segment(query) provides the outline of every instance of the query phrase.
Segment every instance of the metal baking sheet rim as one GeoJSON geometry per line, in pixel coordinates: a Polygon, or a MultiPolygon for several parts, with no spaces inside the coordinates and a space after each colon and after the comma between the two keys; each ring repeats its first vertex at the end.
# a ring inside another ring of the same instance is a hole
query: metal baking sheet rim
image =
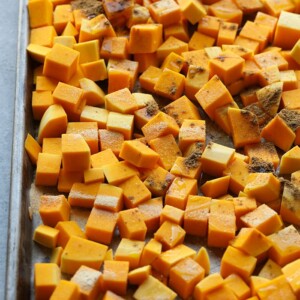
{"type": "Polygon", "coordinates": [[[30,123],[32,123],[29,119],[30,114],[29,95],[28,90],[30,83],[28,80],[28,60],[26,54],[26,49],[28,42],[28,17],[26,0],[20,0],[19,5],[18,42],[17,57],[16,89],[14,107],[13,152],[12,159],[10,200],[7,249],[7,261],[5,291],[5,299],[13,300],[14,299],[30,299],[30,290],[31,266],[30,262],[31,256],[31,245],[32,241],[29,234],[31,234],[31,223],[28,216],[29,190],[31,178],[32,180],[33,169],[25,159],[24,143],[25,133],[32,130],[30,123]]]}

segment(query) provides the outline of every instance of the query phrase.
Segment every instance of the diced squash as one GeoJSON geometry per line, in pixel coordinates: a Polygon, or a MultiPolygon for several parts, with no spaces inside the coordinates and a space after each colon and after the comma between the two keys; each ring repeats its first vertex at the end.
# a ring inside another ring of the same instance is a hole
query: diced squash
{"type": "Polygon", "coordinates": [[[71,236],[67,243],[62,255],[61,262],[61,271],[68,274],[72,275],[76,273],[76,272],[80,267],[82,265],[98,270],[99,270],[102,264],[108,247],[102,244],[91,241],[75,236],[71,236]]]}
{"type": "Polygon", "coordinates": [[[79,288],[77,284],[70,281],[64,280],[60,280],[53,292],[50,298],[52,300],[58,300],[62,299],[69,300],[78,300],[80,299],[80,295],[79,288]]]}
{"type": "Polygon", "coordinates": [[[118,261],[124,261],[129,262],[129,268],[130,270],[135,269],[139,266],[140,262],[141,254],[142,254],[145,243],[144,241],[140,241],[132,239],[122,238],[116,250],[115,255],[115,260],[118,261]]]}
{"type": "Polygon", "coordinates": [[[84,265],[82,265],[71,278],[70,282],[75,283],[79,288],[80,293],[80,297],[84,299],[91,299],[95,298],[99,295],[100,291],[100,289],[99,280],[102,275],[100,271],[93,269],[84,265]]]}
{"type": "Polygon", "coordinates": [[[33,240],[38,243],[48,248],[55,248],[57,243],[57,240],[59,232],[58,230],[49,226],[45,225],[40,225],[35,229],[34,233],[33,240]]]}
{"type": "Polygon", "coordinates": [[[52,263],[36,263],[34,266],[34,279],[35,295],[35,299],[40,300],[45,299],[49,299],[51,296],[57,285],[59,284],[61,277],[60,269],[59,268],[56,264],[52,263]]]}
{"type": "Polygon", "coordinates": [[[228,246],[222,258],[221,263],[221,267],[220,271],[222,276],[225,277],[229,276],[229,275],[234,273],[240,276],[241,276],[242,279],[247,280],[253,272],[255,268],[257,259],[254,257],[243,252],[231,246],[228,246]]]}

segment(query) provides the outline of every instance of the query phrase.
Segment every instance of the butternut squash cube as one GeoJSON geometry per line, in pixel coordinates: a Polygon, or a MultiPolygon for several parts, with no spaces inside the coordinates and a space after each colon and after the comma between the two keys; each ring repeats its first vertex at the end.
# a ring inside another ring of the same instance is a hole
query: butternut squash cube
{"type": "Polygon", "coordinates": [[[102,89],[93,81],[87,78],[83,78],[79,80],[81,90],[82,88],[84,92],[84,96],[86,100],[86,104],[88,105],[95,106],[99,106],[103,104],[104,104],[104,97],[105,95],[102,89]]]}
{"type": "Polygon", "coordinates": [[[34,266],[34,279],[35,295],[35,299],[40,300],[45,299],[49,299],[51,296],[57,285],[59,284],[61,277],[60,269],[59,268],[56,264],[52,263],[36,263],[34,266]]]}
{"type": "Polygon", "coordinates": [[[110,130],[122,133],[124,135],[124,139],[127,140],[131,139],[133,131],[134,121],[134,116],[129,114],[123,114],[115,112],[109,112],[107,122],[107,129],[110,130]]]}
{"type": "Polygon", "coordinates": [[[139,264],[140,266],[144,266],[151,265],[154,260],[161,254],[162,250],[162,244],[155,239],[152,238],[144,247],[141,255],[139,264]]]}
{"type": "Polygon", "coordinates": [[[184,0],[179,2],[180,9],[185,18],[193,25],[199,22],[207,13],[202,3],[200,3],[194,0],[184,0]]]}
{"type": "Polygon", "coordinates": [[[197,100],[203,109],[210,118],[210,119],[214,120],[215,110],[220,107],[233,102],[233,99],[226,87],[217,75],[214,75],[195,95],[197,100]]]}
{"type": "Polygon", "coordinates": [[[181,245],[176,246],[173,248],[163,252],[152,262],[152,267],[163,275],[165,276],[169,276],[170,270],[174,265],[183,259],[187,258],[188,257],[192,257],[197,253],[193,249],[183,244],[179,244],[181,245]]]}
{"type": "Polygon", "coordinates": [[[32,163],[33,164],[37,164],[38,156],[41,151],[42,153],[42,149],[38,142],[28,133],[25,142],[25,149],[32,163]]]}
{"type": "Polygon", "coordinates": [[[126,295],[129,269],[129,262],[127,261],[105,261],[104,263],[103,278],[104,289],[109,290],[121,295],[126,295]]]}
{"type": "Polygon", "coordinates": [[[156,197],[158,198],[153,198],[138,205],[138,208],[142,215],[142,217],[146,225],[147,229],[148,232],[152,232],[156,231],[159,227],[160,223],[160,217],[163,205],[163,201],[162,197],[156,197]]]}
{"type": "Polygon", "coordinates": [[[227,167],[233,156],[235,152],[235,149],[224,146],[223,145],[212,142],[210,142],[206,147],[201,157],[201,163],[203,172],[217,177],[221,176],[223,172],[227,167]]]}
{"type": "Polygon", "coordinates": [[[71,190],[74,183],[83,183],[83,171],[76,172],[72,172],[66,171],[63,169],[61,169],[59,175],[58,181],[57,188],[60,193],[69,193],[71,190]]]}
{"type": "Polygon", "coordinates": [[[217,198],[226,194],[228,190],[230,180],[230,176],[224,176],[222,177],[206,181],[201,187],[200,189],[204,195],[205,196],[213,198],[217,198]]]}
{"type": "Polygon", "coordinates": [[[300,264],[300,260],[298,259],[286,265],[282,268],[282,271],[293,290],[293,291],[298,298],[300,293],[299,282],[299,273],[300,267],[299,269],[300,264]]]}
{"type": "Polygon", "coordinates": [[[98,182],[103,183],[104,181],[104,174],[102,169],[100,168],[91,168],[89,169],[84,171],[84,183],[90,184],[88,183],[94,183],[98,182]]]}
{"type": "Polygon", "coordinates": [[[29,1],[27,7],[28,5],[29,18],[30,28],[35,28],[50,25],[52,25],[52,21],[53,7],[52,1],[48,0],[44,1],[45,0],[35,0],[33,1],[29,1]]]}
{"type": "Polygon", "coordinates": [[[105,210],[113,212],[117,212],[123,209],[123,190],[119,187],[103,183],[99,187],[94,205],[96,208],[105,210]]]}
{"type": "Polygon", "coordinates": [[[248,144],[258,143],[260,140],[260,133],[258,121],[256,116],[251,112],[247,110],[240,109],[234,108],[229,107],[228,112],[228,117],[231,128],[233,139],[234,144],[235,148],[239,148],[244,146],[248,144]]]}
{"type": "Polygon", "coordinates": [[[257,257],[269,250],[271,246],[271,243],[266,236],[256,229],[254,228],[242,228],[239,233],[236,237],[231,243],[231,247],[232,246],[252,256],[257,257]]]}
{"type": "Polygon", "coordinates": [[[29,44],[26,49],[32,59],[38,62],[43,64],[45,60],[47,55],[51,52],[51,48],[35,44],[29,44]]]}
{"type": "Polygon", "coordinates": [[[138,300],[151,299],[156,299],[160,297],[164,299],[172,300],[176,298],[177,294],[157,279],[154,277],[150,275],[138,288],[135,292],[134,294],[134,298],[138,300]],[[145,295],[147,295],[146,297],[145,299],[145,295]]]}
{"type": "Polygon", "coordinates": [[[122,145],[122,147],[120,153],[120,157],[129,162],[137,167],[149,168],[153,168],[159,158],[159,155],[154,151],[141,142],[136,140],[131,140],[133,141],[125,141],[122,145]]]}
{"type": "Polygon", "coordinates": [[[55,44],[50,52],[46,56],[43,70],[43,74],[46,76],[52,77],[60,81],[66,82],[70,80],[72,76],[76,73],[78,61],[79,61],[79,52],[59,44],[55,44]]]}
{"type": "Polygon", "coordinates": [[[185,209],[187,202],[188,196],[191,195],[196,195],[198,191],[197,184],[197,180],[195,179],[184,178],[180,177],[176,177],[173,181],[168,190],[165,197],[165,204],[171,205],[180,209],[185,209]]]}
{"type": "Polygon", "coordinates": [[[168,250],[173,248],[178,245],[183,243],[185,236],[186,233],[184,229],[183,229],[177,224],[166,220],[154,234],[154,238],[158,241],[162,243],[163,249],[164,250],[168,250]]]}
{"type": "Polygon", "coordinates": [[[145,240],[147,229],[145,222],[143,220],[142,215],[138,208],[134,208],[125,210],[119,212],[117,223],[120,234],[122,238],[141,240],[141,241],[145,240]]]}
{"type": "Polygon", "coordinates": [[[300,209],[299,202],[296,200],[298,199],[299,187],[296,183],[286,181],[284,185],[281,204],[280,210],[280,214],[282,218],[283,221],[296,225],[300,225],[300,209]]]}
{"type": "Polygon", "coordinates": [[[210,293],[223,287],[224,281],[222,277],[221,277],[219,273],[215,273],[210,275],[209,275],[203,279],[195,286],[194,293],[194,298],[202,300],[207,299],[207,297],[210,293]]]}
{"type": "Polygon", "coordinates": [[[125,114],[132,113],[138,108],[137,103],[135,99],[132,95],[128,88],[123,88],[125,89],[122,89],[106,95],[105,98],[105,106],[107,110],[112,111],[113,111],[125,114]]]}
{"type": "Polygon", "coordinates": [[[129,44],[129,52],[134,54],[141,53],[152,53],[156,51],[162,42],[162,25],[158,24],[138,24],[131,27],[130,31],[129,44]]]}
{"type": "Polygon", "coordinates": [[[64,195],[53,196],[49,195],[42,195],[40,199],[39,212],[39,213],[44,224],[53,227],[55,227],[58,222],[61,221],[68,221],[69,219],[70,210],[70,206],[66,199],[64,195]]]}
{"type": "Polygon", "coordinates": [[[203,268],[195,261],[189,257],[182,260],[170,269],[170,274],[169,285],[174,291],[178,293],[178,295],[184,299],[186,299],[192,295],[196,284],[204,278],[205,272],[203,268]]]}
{"type": "MultiPolygon", "coordinates": [[[[271,259],[268,259],[267,261],[262,268],[259,273],[258,276],[262,278],[271,280],[283,274],[281,267],[271,259]]],[[[256,288],[255,290],[257,290],[256,288]]]]}
{"type": "Polygon", "coordinates": [[[58,230],[49,226],[45,225],[40,225],[35,229],[34,233],[33,240],[38,243],[48,248],[55,248],[57,243],[57,240],[59,232],[58,230]]]}
{"type": "Polygon", "coordinates": [[[137,175],[134,175],[121,183],[119,186],[123,191],[123,195],[124,203],[127,208],[132,208],[137,206],[141,203],[150,199],[151,197],[151,193],[137,175]]]}
{"type": "Polygon", "coordinates": [[[279,115],[277,115],[262,129],[261,134],[261,136],[267,140],[267,141],[275,143],[273,144],[278,147],[284,151],[288,151],[291,147],[294,141],[296,136],[294,132],[293,132],[279,115]]]}
{"type": "Polygon", "coordinates": [[[158,79],[154,86],[154,91],[159,95],[174,101],[175,100],[179,98],[182,94],[184,90],[184,79],[185,79],[183,75],[177,72],[167,68],[165,68],[158,78],[158,79]]]}
{"type": "Polygon", "coordinates": [[[104,14],[99,14],[99,15],[91,19],[82,18],[81,23],[79,35],[79,42],[83,42],[98,39],[104,37],[111,37],[116,36],[116,34],[111,24],[104,14]]]}
{"type": "MultiPolygon", "coordinates": [[[[108,112],[107,110],[103,108],[95,107],[88,105],[86,105],[83,109],[80,116],[80,121],[82,122],[89,121],[93,121],[97,122],[99,130],[100,128],[102,129],[106,128],[106,125],[108,116],[108,112]]],[[[88,102],[88,98],[87,96],[87,100],[88,102]]],[[[85,91],[84,94],[85,96],[85,91]]]]}
{"type": "Polygon", "coordinates": [[[160,112],[156,115],[151,119],[150,119],[148,123],[142,127],[142,131],[145,137],[148,142],[156,138],[170,134],[171,134],[175,137],[177,136],[179,132],[179,128],[176,122],[173,118],[166,114],[162,112],[160,112]]]}
{"type": "Polygon", "coordinates": [[[199,196],[189,196],[188,199],[184,215],[184,227],[183,227],[187,234],[189,234],[203,237],[207,235],[208,219],[209,214],[211,198],[207,197],[199,196]]]}
{"type": "Polygon", "coordinates": [[[257,258],[256,260],[256,258],[241,251],[231,246],[228,246],[222,258],[220,271],[222,276],[225,277],[229,276],[229,275],[234,273],[240,276],[242,279],[247,280],[253,272],[256,265],[257,258]]]}
{"type": "Polygon", "coordinates": [[[136,269],[129,272],[128,277],[128,282],[133,285],[139,285],[143,283],[151,274],[151,266],[149,265],[143,267],[137,268],[136,269]]]}
{"type": "Polygon", "coordinates": [[[82,136],[78,134],[62,134],[62,159],[63,167],[66,171],[70,171],[74,172],[89,169],[90,165],[90,159],[91,153],[90,149],[88,145],[82,136]]]}
{"type": "Polygon", "coordinates": [[[211,15],[230,22],[234,22],[240,24],[241,24],[242,17],[243,13],[234,2],[230,2],[222,0],[216,3],[214,3],[209,6],[208,13],[211,15]]]}
{"type": "Polygon", "coordinates": [[[230,241],[235,237],[236,225],[236,219],[234,211],[234,206],[232,202],[227,200],[211,200],[210,211],[208,219],[208,245],[214,247],[227,247],[230,241]]]}
{"type": "Polygon", "coordinates": [[[35,44],[42,45],[40,46],[50,47],[50,49],[53,45],[53,42],[54,38],[57,34],[53,26],[49,25],[51,26],[44,26],[32,29],[31,28],[30,35],[30,43],[35,44]]]}
{"type": "Polygon", "coordinates": [[[53,25],[55,28],[58,34],[61,34],[63,31],[68,22],[74,23],[74,20],[72,8],[70,4],[59,4],[61,5],[56,5],[53,12],[53,25]]]}
{"type": "Polygon", "coordinates": [[[201,167],[200,156],[198,152],[192,152],[191,154],[186,157],[177,157],[175,162],[170,171],[170,173],[174,175],[179,177],[183,177],[193,179],[198,179],[200,175],[201,171],[201,167]]]}
{"type": "Polygon", "coordinates": [[[243,191],[245,187],[249,173],[249,168],[248,164],[241,159],[240,158],[236,158],[231,161],[230,161],[228,165],[223,172],[224,175],[230,175],[229,190],[235,194],[238,195],[240,191],[243,191]]]}
{"type": "Polygon", "coordinates": [[[262,300],[271,299],[275,299],[279,297],[281,296],[279,295],[285,295],[286,299],[296,300],[297,299],[290,285],[284,275],[282,275],[264,284],[258,288],[257,293],[258,297],[262,300]]]}
{"type": "Polygon", "coordinates": [[[53,263],[54,263],[58,265],[59,266],[60,266],[62,251],[63,253],[63,248],[59,246],[54,248],[51,254],[50,261],[48,262],[53,263]]]}
{"type": "Polygon", "coordinates": [[[291,57],[298,63],[300,63],[299,55],[300,53],[300,44],[298,39],[298,42],[295,43],[291,51],[291,57]]]}
{"type": "Polygon", "coordinates": [[[55,228],[59,230],[58,240],[57,241],[57,245],[58,245],[64,248],[68,242],[71,236],[77,236],[81,238],[86,238],[85,234],[79,226],[77,222],[73,221],[62,221],[58,222],[55,228]]]}
{"type": "Polygon", "coordinates": [[[251,293],[250,288],[240,276],[235,274],[231,274],[225,279],[224,280],[224,285],[230,289],[234,293],[238,300],[239,299],[246,299],[246,297],[250,297],[251,293]]]}
{"type": "Polygon", "coordinates": [[[56,186],[57,184],[61,163],[61,157],[60,155],[45,153],[39,153],[38,156],[36,174],[35,181],[35,185],[52,186],[56,186]]]}
{"type": "Polygon", "coordinates": [[[74,19],[74,23],[73,23],[69,21],[65,27],[61,35],[63,37],[71,37],[77,38],[79,34],[79,31],[76,29],[75,24],[78,23],[78,17],[77,19],[78,14],[76,13],[74,13],[75,10],[73,10],[73,15],[74,19]]]}
{"type": "Polygon", "coordinates": [[[151,65],[140,75],[139,80],[142,88],[152,93],[154,93],[154,87],[158,79],[162,72],[162,69],[158,68],[159,67],[151,66],[151,65]]]}
{"type": "Polygon", "coordinates": [[[300,254],[300,236],[296,228],[292,225],[284,228],[279,231],[268,236],[269,241],[273,244],[269,251],[269,257],[281,266],[283,266],[299,258],[300,254]]]}
{"type": "Polygon", "coordinates": [[[241,228],[242,227],[242,223],[240,219],[241,217],[242,216],[249,212],[250,212],[257,208],[257,203],[255,198],[238,196],[240,197],[235,197],[232,199],[234,206],[236,218],[236,222],[237,228],[241,228]]]}
{"type": "Polygon", "coordinates": [[[150,4],[148,8],[151,16],[156,22],[161,24],[164,26],[175,24],[179,22],[181,18],[181,11],[179,5],[173,0],[163,0],[158,3],[154,4],[154,3],[150,4]]]}
{"type": "Polygon", "coordinates": [[[218,35],[219,30],[221,21],[222,20],[218,18],[210,15],[206,15],[199,20],[197,30],[198,31],[202,33],[212,37],[216,39],[218,35]]]}
{"type": "Polygon", "coordinates": [[[100,286],[99,282],[102,275],[100,271],[93,269],[84,265],[82,265],[71,278],[70,282],[76,284],[79,288],[80,293],[80,297],[84,299],[92,299],[98,297],[98,296],[100,292],[100,286]]]}
{"type": "Polygon", "coordinates": [[[241,37],[247,38],[255,41],[259,43],[259,50],[262,51],[266,46],[268,42],[269,34],[269,28],[255,22],[249,21],[247,21],[241,31],[239,35],[241,37]]]}
{"type": "Polygon", "coordinates": [[[113,163],[103,166],[103,170],[106,178],[109,184],[118,185],[120,184],[131,177],[135,175],[139,175],[139,171],[135,167],[128,163],[124,161],[121,162],[113,163]]]}
{"type": "Polygon", "coordinates": [[[86,227],[86,236],[91,240],[108,245],[111,243],[113,236],[117,223],[118,214],[114,212],[107,211],[94,207],[91,212],[87,220],[86,227]]]}
{"type": "Polygon", "coordinates": [[[280,162],[280,174],[290,174],[300,169],[300,148],[299,146],[295,146],[290,150],[285,153],[284,154],[281,159],[280,162]]]}
{"type": "Polygon", "coordinates": [[[53,99],[52,92],[50,91],[34,91],[32,94],[32,106],[33,116],[35,120],[41,120],[45,112],[50,106],[54,104],[53,99]]]}
{"type": "Polygon", "coordinates": [[[73,184],[68,197],[68,200],[71,206],[77,206],[81,207],[92,208],[93,207],[100,184],[99,182],[89,184],[81,183],[77,182],[73,184]]]}
{"type": "Polygon", "coordinates": [[[273,44],[284,49],[292,49],[297,42],[300,36],[299,26],[300,22],[297,14],[290,12],[286,11],[282,11],[279,16],[275,32],[273,44]]]}
{"type": "Polygon", "coordinates": [[[208,293],[208,294],[206,297],[207,300],[222,299],[226,298],[230,300],[236,300],[237,298],[233,291],[228,287],[225,284],[219,288],[216,289],[208,293]]]}
{"type": "Polygon", "coordinates": [[[194,257],[193,259],[204,269],[205,273],[205,275],[208,275],[210,272],[211,265],[209,256],[206,248],[204,247],[200,247],[199,251],[197,253],[194,257]]]}
{"type": "Polygon", "coordinates": [[[283,225],[281,218],[273,209],[269,208],[266,204],[263,204],[259,206],[254,210],[253,211],[248,213],[240,218],[242,222],[246,227],[255,228],[257,229],[264,234],[267,235],[271,234],[279,230],[283,225]]]}
{"type": "Polygon", "coordinates": [[[104,295],[103,298],[103,300],[124,300],[124,298],[116,294],[111,291],[107,290],[104,295]]]}
{"type": "Polygon", "coordinates": [[[84,105],[85,101],[83,97],[84,93],[82,89],[60,82],[59,82],[55,89],[53,93],[53,100],[55,104],[59,104],[62,105],[68,116],[68,119],[71,120],[75,118],[74,114],[78,114],[80,115],[84,105]]]}
{"type": "Polygon", "coordinates": [[[273,173],[251,173],[248,177],[244,192],[251,197],[253,197],[258,201],[262,203],[267,203],[275,200],[279,198],[280,192],[280,182],[278,178],[273,175],[273,173]]]}
{"type": "Polygon", "coordinates": [[[53,292],[50,298],[52,300],[57,300],[61,299],[70,300],[74,299],[75,300],[79,300],[80,298],[80,294],[78,285],[70,281],[64,280],[60,280],[53,292]]]}
{"type": "Polygon", "coordinates": [[[71,275],[75,274],[78,269],[83,265],[94,269],[99,270],[103,262],[108,247],[102,244],[91,241],[81,238],[77,236],[71,236],[65,247],[61,260],[61,271],[71,275]]]}
{"type": "Polygon", "coordinates": [[[116,250],[115,255],[115,260],[118,261],[128,261],[129,263],[129,268],[130,270],[135,269],[139,266],[141,256],[145,243],[144,241],[133,240],[133,239],[122,238],[116,250]]]}
{"type": "Polygon", "coordinates": [[[83,76],[81,77],[85,77],[93,81],[102,81],[108,78],[108,75],[106,65],[104,59],[100,59],[93,61],[80,64],[80,66],[82,70],[83,76]]]}
{"type": "Polygon", "coordinates": [[[181,156],[181,152],[179,148],[173,135],[172,134],[168,134],[150,140],[149,142],[149,146],[155,151],[159,154],[160,158],[159,163],[164,168],[167,170],[170,170],[178,156],[181,156]]]}
{"type": "Polygon", "coordinates": [[[111,149],[106,149],[95,154],[91,155],[91,164],[93,168],[102,168],[103,166],[119,162],[117,158],[111,149]]]}
{"type": "Polygon", "coordinates": [[[68,120],[67,119],[67,115],[65,111],[61,105],[57,104],[52,104],[54,105],[49,106],[45,112],[42,118],[39,126],[38,135],[38,141],[41,145],[43,138],[48,137],[46,138],[55,137],[60,137],[60,135],[66,132],[67,124],[68,120]]]}
{"type": "Polygon", "coordinates": [[[168,171],[161,167],[157,167],[157,168],[150,170],[147,177],[144,182],[144,183],[151,193],[157,196],[161,196],[165,195],[165,194],[173,180],[174,180],[175,176],[168,172],[168,171]]]}
{"type": "Polygon", "coordinates": [[[166,221],[169,221],[179,225],[182,226],[183,221],[184,211],[175,207],[167,205],[166,204],[162,210],[160,217],[160,224],[162,224],[166,221]]]}

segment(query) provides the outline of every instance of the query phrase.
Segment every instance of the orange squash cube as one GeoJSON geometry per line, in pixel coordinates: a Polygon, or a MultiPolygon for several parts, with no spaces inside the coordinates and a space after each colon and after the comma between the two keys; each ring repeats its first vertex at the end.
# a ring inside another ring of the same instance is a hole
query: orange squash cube
{"type": "Polygon", "coordinates": [[[277,263],[281,266],[283,266],[299,258],[300,252],[300,237],[299,233],[296,228],[292,225],[284,228],[275,233],[268,236],[268,238],[272,246],[269,251],[269,256],[273,261],[277,263]]]}
{"type": "Polygon", "coordinates": [[[73,300],[78,300],[80,299],[80,295],[79,288],[75,283],[65,280],[60,280],[52,294],[50,299],[53,300],[58,300],[63,298],[66,300],[70,300],[75,299],[73,300]]]}
{"type": "Polygon", "coordinates": [[[60,269],[59,268],[56,264],[50,263],[36,263],[34,266],[34,281],[35,293],[35,297],[37,300],[41,300],[46,298],[50,298],[57,285],[59,284],[61,277],[60,269]]]}
{"type": "Polygon", "coordinates": [[[122,238],[116,250],[115,255],[115,260],[118,261],[125,261],[129,262],[129,269],[131,270],[135,269],[139,266],[141,255],[142,254],[145,243],[144,241],[140,241],[132,239],[122,238]]]}
{"type": "Polygon", "coordinates": [[[253,272],[255,268],[257,259],[256,258],[241,251],[231,246],[228,246],[222,258],[221,263],[221,267],[220,271],[222,276],[225,277],[229,276],[229,275],[234,273],[240,276],[242,279],[247,280],[253,272]]]}
{"type": "Polygon", "coordinates": [[[103,282],[105,290],[111,290],[111,291],[121,295],[126,295],[129,267],[129,262],[127,261],[105,261],[104,263],[103,278],[103,282]]]}
{"type": "Polygon", "coordinates": [[[221,277],[219,273],[216,273],[209,275],[203,279],[195,286],[194,293],[194,298],[197,299],[206,299],[208,295],[212,292],[220,290],[223,286],[224,282],[223,278],[221,277]]]}
{"type": "Polygon", "coordinates": [[[162,197],[156,197],[158,198],[153,198],[138,205],[138,208],[146,225],[147,229],[147,232],[152,232],[156,231],[159,227],[160,223],[160,217],[163,206],[163,201],[162,197]]]}
{"type": "Polygon", "coordinates": [[[75,284],[79,287],[80,297],[82,298],[91,299],[95,298],[99,295],[100,291],[100,287],[99,282],[102,275],[101,271],[95,270],[93,269],[84,265],[82,265],[71,278],[70,282],[75,284]]]}
{"type": "Polygon", "coordinates": [[[177,224],[166,220],[154,234],[154,238],[158,241],[162,243],[163,250],[168,250],[173,248],[180,244],[182,244],[184,240],[186,232],[177,224]]]}
{"type": "Polygon", "coordinates": [[[35,230],[34,232],[33,239],[36,242],[48,248],[52,248],[52,249],[56,247],[59,231],[56,229],[46,225],[39,225],[35,230]]]}
{"type": "Polygon", "coordinates": [[[210,213],[208,219],[208,245],[214,247],[227,247],[230,241],[235,237],[236,225],[236,219],[234,210],[234,206],[232,202],[227,200],[212,200],[210,207],[210,213]]]}
{"type": "Polygon", "coordinates": [[[142,215],[138,208],[134,208],[125,210],[119,212],[119,215],[117,223],[120,234],[122,238],[141,240],[141,241],[145,240],[147,229],[145,222],[143,220],[142,215]]]}
{"type": "Polygon", "coordinates": [[[227,193],[230,181],[230,176],[228,175],[226,176],[225,176],[207,181],[202,185],[200,189],[204,195],[205,196],[213,198],[217,198],[226,194],[227,193]]]}
{"type": "Polygon", "coordinates": [[[58,245],[64,248],[68,242],[71,236],[77,236],[81,238],[86,238],[85,234],[79,226],[77,222],[73,221],[62,221],[58,222],[55,228],[59,230],[58,240],[57,241],[57,245],[58,245]]]}
{"type": "Polygon", "coordinates": [[[76,206],[88,208],[92,208],[93,207],[100,184],[99,182],[87,184],[83,183],[79,183],[77,182],[73,184],[68,197],[68,200],[71,206],[76,206]]]}
{"type": "Polygon", "coordinates": [[[220,107],[233,102],[233,99],[229,92],[225,86],[217,75],[214,75],[195,95],[196,99],[209,117],[214,121],[215,110],[220,107]]]}
{"type": "Polygon", "coordinates": [[[25,142],[25,149],[30,159],[33,164],[37,164],[38,156],[41,151],[42,153],[42,149],[38,142],[28,133],[25,142]]]}
{"type": "Polygon", "coordinates": [[[79,52],[59,44],[55,44],[50,52],[46,56],[43,70],[43,74],[46,76],[52,77],[58,80],[65,82],[69,81],[76,72],[79,59],[79,52]]]}
{"type": "Polygon", "coordinates": [[[111,243],[117,222],[118,214],[114,212],[107,211],[94,207],[91,212],[87,220],[86,227],[86,236],[91,240],[108,245],[111,243]]]}
{"type": "Polygon", "coordinates": [[[117,212],[123,209],[123,190],[119,187],[113,185],[105,184],[100,184],[100,186],[97,192],[96,198],[94,204],[96,208],[105,210],[113,212],[117,212]]]}
{"type": "Polygon", "coordinates": [[[108,130],[115,131],[123,134],[124,135],[124,139],[127,140],[131,139],[133,131],[134,123],[134,115],[128,114],[124,114],[110,111],[108,115],[107,124],[106,126],[108,130]]]}
{"type": "Polygon", "coordinates": [[[66,199],[64,195],[53,196],[49,195],[42,195],[40,199],[39,212],[42,220],[44,224],[53,227],[57,226],[55,225],[60,221],[68,221],[69,219],[70,210],[70,206],[66,199]]]}
{"type": "Polygon", "coordinates": [[[183,244],[179,244],[179,245],[174,247],[174,248],[167,250],[161,253],[151,264],[154,269],[159,272],[163,275],[165,276],[169,276],[170,270],[174,265],[180,261],[188,257],[192,257],[197,253],[193,249],[183,244]]]}
{"type": "Polygon", "coordinates": [[[257,229],[264,234],[267,235],[271,234],[279,230],[283,225],[281,218],[273,209],[269,208],[266,204],[263,204],[259,206],[254,210],[246,214],[240,218],[244,226],[257,229]]]}
{"type": "Polygon", "coordinates": [[[197,181],[196,179],[192,179],[180,177],[176,177],[173,181],[168,190],[165,197],[165,204],[171,205],[180,209],[185,209],[187,202],[188,196],[191,195],[196,195],[198,191],[197,185],[197,181]]]}
{"type": "Polygon", "coordinates": [[[156,240],[155,239],[151,239],[144,247],[141,255],[139,264],[140,266],[144,266],[151,265],[154,260],[161,254],[162,248],[162,244],[156,240]]]}
{"type": "Polygon", "coordinates": [[[189,257],[182,260],[175,265],[170,269],[169,285],[174,291],[178,293],[178,295],[184,299],[186,299],[192,295],[196,284],[204,278],[205,272],[203,268],[195,261],[189,257]],[[186,276],[187,272],[190,275],[186,276]]]}

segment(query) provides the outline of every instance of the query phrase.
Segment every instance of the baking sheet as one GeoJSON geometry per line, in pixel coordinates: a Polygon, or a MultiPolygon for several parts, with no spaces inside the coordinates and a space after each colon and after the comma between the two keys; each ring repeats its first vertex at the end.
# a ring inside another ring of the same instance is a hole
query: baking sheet
{"type": "MultiPolygon", "coordinates": [[[[28,132],[36,136],[37,124],[33,122],[31,107],[31,94],[33,87],[32,79],[34,63],[27,57],[26,48],[28,44],[29,32],[29,28],[27,6],[27,0],[20,0],[19,31],[18,37],[17,82],[15,104],[13,157],[11,174],[12,178],[9,217],[8,263],[6,282],[6,299],[34,299],[33,278],[33,267],[35,262],[45,262],[49,261],[50,250],[34,243],[32,239],[34,229],[41,223],[38,213],[38,202],[40,194],[45,193],[57,193],[55,189],[46,189],[38,188],[33,184],[34,178],[34,169],[24,150],[24,142],[28,132]],[[29,217],[32,212],[32,219],[29,217]]],[[[230,138],[224,134],[220,133],[217,127],[209,120],[207,120],[207,141],[214,140],[215,142],[224,144],[232,147],[232,143],[230,138]]],[[[219,265],[221,256],[223,251],[219,249],[213,249],[207,248],[211,261],[211,273],[219,271],[219,265]]],[[[76,209],[72,209],[71,219],[78,221],[82,228],[84,229],[86,219],[89,213],[89,210],[76,209]]],[[[186,236],[185,243],[198,251],[201,246],[206,246],[206,239],[190,236],[186,236]]],[[[120,239],[117,235],[114,241],[114,248],[120,239]]]]}

